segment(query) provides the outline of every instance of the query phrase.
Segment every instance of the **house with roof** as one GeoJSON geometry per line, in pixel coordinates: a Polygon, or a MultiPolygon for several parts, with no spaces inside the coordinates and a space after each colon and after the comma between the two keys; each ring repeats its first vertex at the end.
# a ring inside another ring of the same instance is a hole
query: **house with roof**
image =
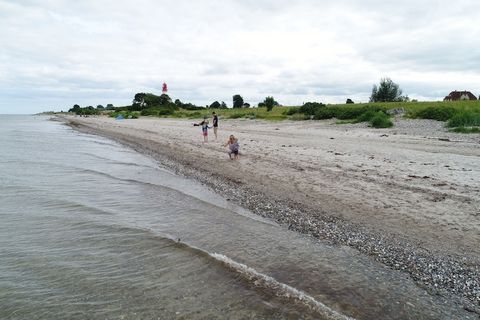
{"type": "Polygon", "coordinates": [[[445,97],[444,100],[445,101],[449,101],[468,100],[477,100],[476,96],[474,95],[469,91],[455,91],[457,90],[450,92],[450,94],[445,97]]]}

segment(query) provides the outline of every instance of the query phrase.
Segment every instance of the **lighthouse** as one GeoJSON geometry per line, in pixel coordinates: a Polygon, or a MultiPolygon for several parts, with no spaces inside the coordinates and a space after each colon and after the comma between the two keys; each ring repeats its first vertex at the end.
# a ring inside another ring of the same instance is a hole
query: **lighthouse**
{"type": "Polygon", "coordinates": [[[168,92],[167,84],[164,82],[162,86],[162,93],[165,94],[168,92]]]}

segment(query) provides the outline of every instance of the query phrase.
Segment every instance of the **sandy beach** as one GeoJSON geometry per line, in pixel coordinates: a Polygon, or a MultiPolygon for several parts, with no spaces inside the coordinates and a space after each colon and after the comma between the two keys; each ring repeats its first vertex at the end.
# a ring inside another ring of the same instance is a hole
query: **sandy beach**
{"type": "Polygon", "coordinates": [[[363,125],[335,125],[332,121],[270,122],[255,120],[220,120],[219,136],[216,142],[211,130],[208,143],[202,143],[201,129],[192,125],[193,120],[140,118],[119,121],[108,117],[86,118],[72,117],[61,118],[77,130],[109,137],[152,156],[169,168],[203,182],[226,197],[260,215],[271,218],[288,228],[339,244],[350,246],[395,269],[404,270],[418,282],[433,291],[438,290],[466,298],[478,307],[480,296],[480,136],[449,133],[443,127],[443,123],[434,121],[397,119],[392,129],[372,129],[363,125]],[[237,136],[240,143],[240,159],[236,161],[229,160],[224,144],[230,134],[237,136]]]}

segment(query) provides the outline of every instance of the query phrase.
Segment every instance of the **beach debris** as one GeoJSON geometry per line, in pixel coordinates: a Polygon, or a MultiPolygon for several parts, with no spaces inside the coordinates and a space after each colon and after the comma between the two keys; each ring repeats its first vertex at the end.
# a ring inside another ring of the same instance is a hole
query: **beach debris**
{"type": "Polygon", "coordinates": [[[438,202],[442,201],[446,199],[446,195],[440,194],[442,195],[436,195],[430,200],[433,202],[438,202]]]}
{"type": "Polygon", "coordinates": [[[432,185],[436,187],[447,186],[447,183],[443,182],[434,184],[432,185]]]}
{"type": "Polygon", "coordinates": [[[381,137],[387,137],[390,135],[386,134],[382,134],[382,135],[379,136],[381,137]]]}
{"type": "Polygon", "coordinates": [[[386,111],[388,113],[386,114],[395,115],[400,115],[405,113],[405,109],[403,108],[393,108],[395,109],[390,109],[386,111]]]}
{"type": "Polygon", "coordinates": [[[408,175],[408,177],[412,178],[425,179],[430,179],[430,178],[429,176],[425,176],[421,177],[423,176],[412,175],[408,175]]]}

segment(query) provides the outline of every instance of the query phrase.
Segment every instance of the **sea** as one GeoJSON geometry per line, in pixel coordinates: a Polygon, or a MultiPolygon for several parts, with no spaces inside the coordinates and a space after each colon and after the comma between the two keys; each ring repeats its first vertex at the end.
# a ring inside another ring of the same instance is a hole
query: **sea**
{"type": "Polygon", "coordinates": [[[200,183],[175,174],[151,158],[106,138],[80,133],[47,116],[0,115],[0,319],[476,319],[446,296],[429,294],[404,273],[392,270],[351,248],[332,244],[295,232],[237,206],[200,183]]]}

